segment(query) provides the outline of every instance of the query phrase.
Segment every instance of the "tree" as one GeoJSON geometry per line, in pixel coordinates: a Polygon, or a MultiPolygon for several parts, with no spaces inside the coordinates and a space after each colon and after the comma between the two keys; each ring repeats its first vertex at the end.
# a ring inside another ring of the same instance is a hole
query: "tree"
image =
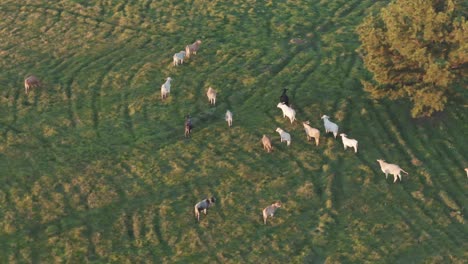
{"type": "Polygon", "coordinates": [[[378,14],[368,16],[357,29],[362,45],[359,50],[366,67],[373,75],[373,80],[362,80],[365,91],[369,92],[372,98],[377,99],[388,98],[392,100],[403,98],[408,98],[413,104],[411,112],[413,117],[431,116],[435,111],[443,111],[450,93],[456,86],[466,90],[466,80],[468,69],[468,24],[466,20],[466,2],[462,0],[396,0],[381,10],[378,14]]]}

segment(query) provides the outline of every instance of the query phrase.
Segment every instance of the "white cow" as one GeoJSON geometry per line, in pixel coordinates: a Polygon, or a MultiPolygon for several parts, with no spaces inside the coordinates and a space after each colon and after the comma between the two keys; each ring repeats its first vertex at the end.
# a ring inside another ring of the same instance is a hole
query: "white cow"
{"type": "Polygon", "coordinates": [[[283,117],[287,117],[286,116],[290,119],[291,123],[292,124],[295,119],[295,114],[296,114],[295,110],[285,104],[280,102],[277,106],[279,108],[283,111],[283,117]]]}
{"type": "Polygon", "coordinates": [[[399,177],[400,181],[402,180],[401,173],[402,172],[409,174],[398,166],[399,165],[387,163],[384,160],[380,159],[376,160],[379,162],[381,169],[385,174],[387,179],[388,174],[392,174],[394,177],[394,183],[396,182],[399,177]]]}
{"type": "Polygon", "coordinates": [[[291,143],[291,135],[280,128],[277,128],[276,131],[277,132],[279,133],[281,140],[281,142],[285,141],[287,142],[287,146],[289,146],[291,143]]]}
{"type": "Polygon", "coordinates": [[[358,141],[354,139],[347,138],[347,135],[343,133],[340,134],[340,135],[342,138],[343,145],[345,150],[348,148],[346,147],[353,147],[355,152],[356,153],[357,153],[358,143],[358,141]]]}
{"type": "Polygon", "coordinates": [[[324,124],[326,132],[327,133],[331,132],[333,133],[335,138],[337,137],[338,133],[338,125],[330,121],[329,120],[329,116],[325,115],[324,115],[320,118],[324,120],[324,124]]]}

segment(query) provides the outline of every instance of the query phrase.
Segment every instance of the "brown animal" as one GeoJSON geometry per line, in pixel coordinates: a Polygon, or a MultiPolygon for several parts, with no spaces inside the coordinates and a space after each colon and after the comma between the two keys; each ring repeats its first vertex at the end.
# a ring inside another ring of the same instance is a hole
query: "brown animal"
{"type": "Polygon", "coordinates": [[[282,206],[281,202],[279,200],[271,205],[263,209],[262,214],[263,212],[263,216],[264,224],[266,224],[268,216],[269,217],[273,217],[276,210],[282,206]]]}
{"type": "Polygon", "coordinates": [[[28,94],[30,90],[30,88],[40,87],[41,86],[41,82],[40,81],[37,77],[33,75],[30,75],[26,77],[24,82],[25,88],[25,93],[28,94]]]}
{"type": "Polygon", "coordinates": [[[268,153],[272,151],[273,147],[272,147],[270,138],[265,135],[263,135],[262,139],[262,143],[264,148],[268,153]]]}
{"type": "Polygon", "coordinates": [[[209,87],[207,92],[207,96],[209,100],[210,104],[215,105],[216,101],[217,92],[211,87],[209,87]]]}
{"type": "Polygon", "coordinates": [[[198,40],[192,44],[186,46],[185,50],[186,52],[186,57],[189,58],[192,54],[196,54],[198,50],[200,45],[203,42],[200,40],[198,40]]]}

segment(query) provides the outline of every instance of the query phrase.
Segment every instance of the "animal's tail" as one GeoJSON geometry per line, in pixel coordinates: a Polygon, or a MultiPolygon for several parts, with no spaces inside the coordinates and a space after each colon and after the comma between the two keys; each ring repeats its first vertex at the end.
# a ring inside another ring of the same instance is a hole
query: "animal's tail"
{"type": "Polygon", "coordinates": [[[409,173],[405,171],[402,169],[400,170],[408,175],[409,173]]]}

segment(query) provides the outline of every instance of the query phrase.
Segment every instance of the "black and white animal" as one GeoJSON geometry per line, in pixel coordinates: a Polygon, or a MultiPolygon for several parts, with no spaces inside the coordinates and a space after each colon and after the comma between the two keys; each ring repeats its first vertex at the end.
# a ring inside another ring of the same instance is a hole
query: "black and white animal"
{"type": "Polygon", "coordinates": [[[200,212],[203,212],[206,216],[207,212],[207,209],[212,206],[215,202],[216,201],[215,197],[210,197],[212,198],[207,198],[197,203],[194,208],[196,220],[199,221],[200,216],[200,212]]]}
{"type": "Polygon", "coordinates": [[[285,105],[289,106],[289,99],[287,95],[286,94],[287,90],[288,89],[284,88],[281,96],[280,97],[280,103],[284,103],[285,105]]]}
{"type": "Polygon", "coordinates": [[[276,210],[281,207],[281,203],[279,200],[271,205],[263,209],[262,214],[263,212],[263,217],[264,223],[265,225],[268,217],[273,217],[276,210]]]}
{"type": "Polygon", "coordinates": [[[193,128],[193,126],[190,115],[187,115],[185,121],[185,137],[188,137],[190,135],[191,131],[193,128]]]}

